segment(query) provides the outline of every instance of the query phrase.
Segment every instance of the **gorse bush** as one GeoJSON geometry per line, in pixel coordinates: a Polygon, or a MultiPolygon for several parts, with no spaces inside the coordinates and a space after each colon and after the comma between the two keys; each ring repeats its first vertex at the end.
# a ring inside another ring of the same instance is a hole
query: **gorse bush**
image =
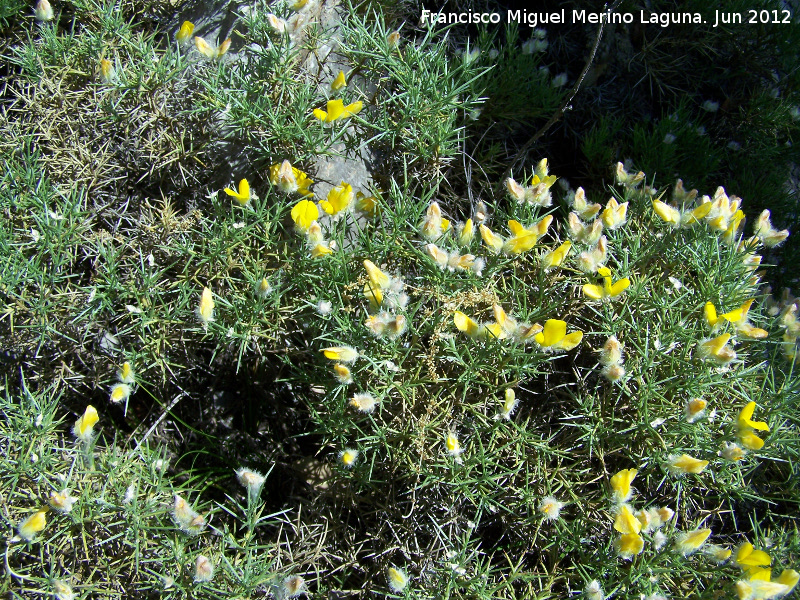
{"type": "MultiPolygon", "coordinates": [[[[747,202],[722,187],[698,191],[616,164],[603,197],[572,188],[546,159],[486,189],[469,180],[470,201],[459,198],[458,170],[474,119],[487,119],[523,89],[548,86],[547,106],[561,94],[538,66],[547,43],[539,33],[527,49],[505,46],[493,72],[482,61],[490,47],[454,49],[444,35],[428,29],[415,41],[390,29],[379,12],[345,14],[341,29],[319,30],[319,6],[301,1],[292,6],[260,4],[232,26],[247,43],[234,59],[225,40],[192,40],[188,23],[164,46],[153,33],[145,52],[109,69],[100,45],[79,60],[30,69],[25,54],[46,38],[82,53],[91,34],[59,29],[45,19],[15,58],[25,77],[17,89],[49,84],[54,73],[71,75],[63,84],[118,102],[146,121],[154,115],[136,104],[148,94],[161,98],[189,123],[207,123],[205,160],[219,159],[221,147],[242,151],[213,174],[196,167],[196,152],[176,153],[156,177],[103,169],[97,188],[52,167],[64,144],[38,144],[41,124],[24,117],[25,93],[3,117],[8,132],[19,123],[21,145],[3,157],[0,316],[3,339],[2,518],[7,536],[2,589],[8,596],[217,598],[349,595],[407,598],[729,597],[752,600],[785,597],[798,584],[798,457],[797,298],[769,293],[761,253],[786,241],[789,232],[773,227],[769,211],[746,223],[747,202]],[[390,154],[376,184],[319,177],[318,158],[328,154],[350,166],[371,151],[390,154]],[[168,65],[151,87],[127,78],[168,65]],[[74,76],[79,61],[97,62],[97,73],[74,76]],[[178,81],[197,94],[180,101],[170,84],[178,81]],[[339,50],[320,63],[318,50],[338,39],[339,50]]],[[[100,103],[92,112],[94,131],[118,131],[100,103]]],[[[597,132],[586,144],[600,154],[605,138],[597,132]]],[[[136,127],[111,141],[140,139],[136,127]]],[[[495,162],[476,181],[502,170],[495,162]]]]}

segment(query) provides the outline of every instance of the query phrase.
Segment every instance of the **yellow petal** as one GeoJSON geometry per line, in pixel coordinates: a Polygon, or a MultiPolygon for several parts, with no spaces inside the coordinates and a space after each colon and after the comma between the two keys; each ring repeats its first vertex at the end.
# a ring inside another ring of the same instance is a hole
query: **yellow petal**
{"type": "Polygon", "coordinates": [[[209,44],[201,37],[195,36],[194,40],[196,48],[201,53],[208,58],[216,58],[216,49],[209,44]]]}
{"type": "Polygon", "coordinates": [[[375,288],[386,289],[390,283],[390,277],[382,271],[370,260],[365,260],[363,264],[367,272],[368,277],[375,288]]]}
{"type": "Polygon", "coordinates": [[[624,292],[630,285],[630,278],[624,278],[612,284],[610,291],[610,296],[613,297],[617,296],[624,292]]]}
{"type": "Polygon", "coordinates": [[[340,70],[339,74],[336,77],[330,86],[332,90],[337,91],[347,85],[345,76],[344,72],[340,70]]]}
{"type": "Polygon", "coordinates": [[[585,296],[592,299],[597,300],[603,299],[605,296],[605,291],[604,287],[599,285],[593,284],[585,284],[582,289],[585,296]]]}
{"type": "Polygon", "coordinates": [[[575,348],[582,341],[583,333],[582,331],[576,331],[566,335],[561,341],[556,344],[556,347],[562,350],[569,351],[575,348]]]}
{"type": "Polygon", "coordinates": [[[739,426],[746,426],[758,430],[768,432],[770,427],[764,422],[757,422],[752,420],[752,418],[756,405],[755,401],[751,401],[743,408],[738,417],[738,422],[739,426]]]}
{"type": "Polygon", "coordinates": [[[677,209],[657,200],[653,201],[653,207],[658,216],[665,222],[677,227],[680,223],[681,215],[677,209]]]}
{"type": "Polygon", "coordinates": [[[704,307],[704,313],[707,323],[712,327],[716,325],[719,320],[715,307],[712,302],[707,302],[704,307]]]}
{"type": "Polygon", "coordinates": [[[350,104],[345,107],[344,108],[341,118],[345,118],[353,116],[357,114],[363,109],[363,104],[360,100],[350,104]]]}
{"type": "Polygon", "coordinates": [[[543,331],[535,336],[535,341],[544,347],[550,347],[554,346],[563,340],[566,335],[566,331],[567,325],[565,321],[553,319],[546,320],[543,331]]]}
{"type": "Polygon", "coordinates": [[[620,471],[610,478],[610,484],[612,488],[615,499],[619,502],[624,502],[631,496],[631,484],[638,473],[638,470],[634,469],[627,469],[620,471]]]}
{"type": "Polygon", "coordinates": [[[332,122],[342,117],[345,110],[342,99],[338,99],[336,100],[329,100],[327,103],[327,116],[326,120],[329,122],[332,122]]]}
{"type": "Polygon", "coordinates": [[[454,316],[454,323],[458,330],[474,338],[480,336],[481,328],[479,324],[465,314],[459,311],[455,311],[454,316]]]}
{"type": "Polygon", "coordinates": [[[327,122],[328,113],[326,111],[319,109],[314,109],[313,112],[313,116],[319,120],[325,122],[327,122]]]}
{"type": "Polygon", "coordinates": [[[625,534],[638,534],[642,528],[642,524],[633,514],[628,506],[629,505],[623,505],[617,515],[613,526],[616,531],[625,534]]]}
{"type": "Polygon", "coordinates": [[[309,229],[312,222],[316,221],[319,217],[319,213],[316,204],[308,200],[302,200],[292,208],[291,216],[298,229],[303,232],[309,229]]]}
{"type": "Polygon", "coordinates": [[[90,434],[95,424],[99,421],[99,417],[97,411],[92,405],[88,405],[85,410],[84,414],[80,418],[76,420],[73,431],[77,437],[83,438],[90,434]]]}
{"type": "Polygon", "coordinates": [[[504,243],[503,238],[493,232],[487,227],[485,225],[481,224],[479,228],[483,240],[486,245],[494,254],[498,254],[502,250],[504,243]]]}
{"type": "Polygon", "coordinates": [[[176,35],[176,40],[181,43],[187,40],[192,34],[194,30],[195,26],[191,21],[186,20],[182,24],[179,30],[176,35]]]}
{"type": "Polygon", "coordinates": [[[681,533],[675,541],[675,545],[679,552],[684,554],[688,554],[700,548],[710,535],[711,534],[711,530],[707,528],[681,533]]]}

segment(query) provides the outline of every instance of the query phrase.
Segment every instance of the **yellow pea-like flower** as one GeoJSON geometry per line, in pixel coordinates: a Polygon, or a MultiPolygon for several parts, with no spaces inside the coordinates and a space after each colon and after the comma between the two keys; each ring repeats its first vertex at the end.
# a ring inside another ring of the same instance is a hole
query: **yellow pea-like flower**
{"type": "Polygon", "coordinates": [[[541,258],[541,264],[544,269],[547,269],[559,266],[562,264],[569,252],[572,244],[568,239],[557,248],[547,253],[541,258]]]}
{"type": "Polygon", "coordinates": [[[135,372],[129,361],[125,361],[121,367],[117,372],[117,377],[120,382],[128,384],[132,384],[135,383],[135,372]]]}
{"type": "Polygon", "coordinates": [[[73,427],[73,434],[78,438],[82,440],[87,440],[91,438],[94,425],[100,420],[96,409],[92,405],[88,405],[83,415],[77,419],[73,427]]]}
{"type": "Polygon", "coordinates": [[[342,181],[341,184],[331,189],[328,193],[326,200],[320,201],[319,205],[322,210],[329,215],[334,216],[346,210],[352,205],[354,197],[352,186],[342,181]]]}
{"type": "Polygon", "coordinates": [[[564,321],[553,319],[548,319],[545,324],[542,331],[534,336],[535,341],[545,349],[562,350],[568,351],[576,347],[582,339],[583,332],[579,331],[573,332],[567,335],[566,332],[567,325],[564,321]]]}
{"type": "Polygon", "coordinates": [[[667,462],[667,466],[670,471],[675,474],[684,474],[688,473],[697,474],[701,473],[708,465],[709,461],[694,458],[687,454],[683,454],[679,456],[671,456],[667,462]]]}
{"type": "Polygon", "coordinates": [[[749,542],[743,542],[737,549],[733,559],[736,564],[742,568],[770,566],[771,562],[771,557],[764,551],[757,549],[749,542]]]}
{"type": "Polygon", "coordinates": [[[632,495],[631,484],[638,473],[638,469],[626,469],[618,472],[610,478],[610,483],[612,490],[612,495],[615,501],[619,503],[626,502],[632,495]]]}
{"type": "Polygon", "coordinates": [[[187,41],[192,35],[196,26],[190,21],[184,20],[179,30],[176,34],[176,40],[180,43],[187,41]]]}
{"type": "Polygon", "coordinates": [[[285,160],[281,163],[270,166],[270,182],[286,193],[298,192],[304,196],[312,195],[309,189],[314,180],[309,179],[306,173],[292,166],[288,160],[285,160]]]}
{"type": "Polygon", "coordinates": [[[115,403],[119,403],[126,400],[130,397],[131,392],[131,388],[128,384],[122,383],[118,383],[111,387],[110,398],[111,402],[115,403]]]}
{"type": "Polygon", "coordinates": [[[643,550],[644,546],[644,540],[638,533],[630,533],[628,534],[624,534],[618,539],[616,546],[618,554],[623,558],[629,559],[636,555],[640,554],[643,550]]]}
{"type": "Polygon", "coordinates": [[[613,230],[624,225],[627,219],[627,213],[628,201],[620,205],[615,198],[610,198],[601,216],[602,221],[606,228],[613,230]]]}
{"type": "Polygon", "coordinates": [[[630,278],[624,278],[612,283],[611,271],[606,267],[600,267],[597,272],[603,277],[603,285],[587,284],[583,286],[583,291],[584,295],[592,299],[601,300],[612,298],[622,294],[630,285],[630,278]]]}
{"type": "Polygon", "coordinates": [[[225,188],[224,192],[238,202],[239,204],[243,206],[249,203],[251,199],[251,193],[249,184],[247,179],[241,179],[238,185],[238,191],[230,188],[225,188]]]}
{"type": "Polygon", "coordinates": [[[719,365],[724,365],[730,362],[736,358],[736,353],[731,347],[727,345],[732,335],[726,333],[716,337],[701,341],[698,346],[698,355],[703,359],[716,361],[719,365]]]}
{"type": "Polygon", "coordinates": [[[217,49],[210,44],[203,38],[199,36],[195,36],[194,39],[195,45],[198,51],[205,56],[210,59],[216,58],[217,49]]]}
{"type": "Polygon", "coordinates": [[[483,333],[483,327],[464,313],[459,311],[455,311],[454,316],[454,323],[457,329],[462,332],[473,338],[479,338],[483,333]]]}
{"type": "Polygon", "coordinates": [[[491,231],[488,227],[482,224],[479,227],[482,239],[491,252],[498,255],[504,247],[505,240],[500,236],[491,231]]]}
{"type": "Polygon", "coordinates": [[[203,326],[207,328],[209,322],[214,321],[214,312],[215,304],[211,290],[207,287],[205,287],[201,295],[201,299],[196,311],[196,313],[203,325],[203,326]]]}
{"type": "MultiPolygon", "coordinates": [[[[407,587],[409,579],[407,575],[402,571],[394,567],[390,567],[388,570],[388,582],[391,590],[396,593],[400,593],[407,587]]],[[[390,35],[396,35],[399,41],[399,33],[395,32],[390,35]]]]}
{"type": "Polygon", "coordinates": [[[342,99],[336,99],[327,101],[326,110],[314,109],[313,113],[314,117],[323,122],[332,122],[341,119],[348,118],[357,114],[363,109],[363,102],[358,101],[345,106],[342,99]]]}
{"type": "Polygon", "coordinates": [[[322,350],[323,354],[327,359],[343,363],[351,363],[355,362],[359,355],[358,351],[354,348],[347,346],[340,346],[336,347],[329,347],[322,350]]]}
{"type": "Polygon", "coordinates": [[[512,232],[512,236],[503,243],[502,249],[508,254],[520,254],[529,250],[535,245],[539,237],[537,228],[527,229],[518,222],[514,220],[509,220],[508,223],[509,230],[512,232]]]}
{"type": "Polygon", "coordinates": [[[700,548],[711,534],[711,530],[706,528],[680,533],[675,540],[675,547],[681,554],[686,555],[690,554],[700,548]]]}
{"type": "Polygon", "coordinates": [[[27,541],[31,541],[37,533],[41,532],[46,527],[46,515],[49,510],[47,507],[43,507],[28,517],[18,526],[17,530],[20,537],[27,541]]]}
{"type": "Polygon", "coordinates": [[[314,258],[318,258],[326,256],[332,254],[333,250],[327,242],[321,242],[314,245],[311,249],[311,256],[314,258]]]}
{"type": "Polygon", "coordinates": [[[99,63],[100,78],[102,82],[107,84],[112,83],[115,75],[113,64],[111,61],[105,58],[102,58],[99,63]]]}
{"type": "Polygon", "coordinates": [[[466,247],[471,243],[474,236],[474,228],[473,221],[470,217],[459,229],[458,241],[458,245],[462,247],[466,247]]]}
{"type": "Polygon", "coordinates": [[[615,530],[623,534],[638,534],[642,528],[642,524],[638,518],[633,514],[628,505],[622,505],[615,519],[614,526],[613,524],[615,530]]]}
{"type": "Polygon", "coordinates": [[[336,77],[330,86],[333,91],[337,91],[343,88],[347,85],[346,79],[344,71],[340,70],[339,74],[336,77]]]}
{"type": "Polygon", "coordinates": [[[318,220],[319,216],[319,211],[316,204],[309,200],[304,199],[297,203],[292,209],[291,216],[297,228],[302,233],[306,233],[313,222],[318,220]]]}

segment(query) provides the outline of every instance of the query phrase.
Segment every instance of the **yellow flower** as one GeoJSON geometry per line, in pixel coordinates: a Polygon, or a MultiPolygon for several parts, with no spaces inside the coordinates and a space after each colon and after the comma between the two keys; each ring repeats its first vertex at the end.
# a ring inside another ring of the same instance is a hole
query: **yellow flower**
{"type": "Polygon", "coordinates": [[[214,320],[214,313],[215,303],[213,299],[213,295],[211,291],[208,287],[205,287],[201,295],[201,299],[196,311],[197,316],[203,324],[204,328],[208,328],[208,323],[214,320]]]}
{"type": "Polygon", "coordinates": [[[346,78],[344,73],[341,69],[339,73],[336,77],[330,86],[333,91],[337,91],[343,88],[347,85],[346,78]]]}
{"type": "MultiPolygon", "coordinates": [[[[388,582],[391,590],[396,593],[400,593],[407,587],[409,579],[407,575],[401,570],[391,566],[388,570],[388,582]]],[[[395,32],[398,37],[399,40],[399,33],[395,32]]]]}
{"type": "Polygon", "coordinates": [[[615,530],[623,534],[638,534],[642,528],[642,524],[638,518],[633,515],[630,508],[627,504],[623,504],[620,509],[615,519],[614,526],[613,524],[615,530]]]}
{"type": "Polygon", "coordinates": [[[270,166],[270,182],[286,193],[290,193],[297,192],[304,196],[312,195],[309,189],[314,180],[309,179],[306,173],[292,166],[288,160],[285,160],[281,163],[270,166]]]}
{"type": "Polygon", "coordinates": [[[363,193],[359,191],[356,195],[355,209],[360,213],[370,218],[375,217],[378,212],[378,198],[374,195],[367,196],[363,193]]]}
{"type": "MultiPolygon", "coordinates": [[[[520,254],[529,250],[535,245],[539,236],[537,227],[526,229],[517,221],[509,219],[508,224],[509,229],[513,235],[505,241],[502,247],[507,254],[520,254]]],[[[482,236],[484,235],[482,230],[482,236]]],[[[485,226],[480,227],[485,228],[485,226]]]]}
{"type": "Polygon", "coordinates": [[[685,556],[694,552],[700,548],[711,534],[711,530],[707,528],[679,533],[675,540],[675,546],[676,550],[685,556]]]}
{"type": "Polygon", "coordinates": [[[339,460],[340,464],[346,468],[352,468],[355,464],[357,460],[359,455],[359,450],[347,448],[339,453],[339,460]]]}
{"type": "Polygon", "coordinates": [[[191,36],[195,28],[194,24],[190,21],[184,20],[179,30],[176,34],[176,40],[180,43],[187,41],[191,36]]]}
{"type": "Polygon", "coordinates": [[[568,216],[568,224],[571,236],[578,241],[589,245],[593,245],[598,242],[602,234],[603,228],[602,220],[596,220],[589,224],[584,224],[579,217],[577,213],[571,212],[568,216]]]}
{"type": "Polygon", "coordinates": [[[586,198],[584,189],[579,186],[572,201],[572,205],[575,211],[582,221],[588,221],[594,218],[601,209],[603,207],[598,203],[590,204],[586,198]]]}
{"type": "Polygon", "coordinates": [[[325,242],[320,242],[312,245],[310,250],[312,258],[318,258],[326,256],[332,254],[334,250],[329,243],[325,242]]]}
{"type": "Polygon", "coordinates": [[[615,297],[623,293],[630,285],[630,278],[624,278],[616,282],[612,283],[611,271],[606,267],[602,267],[598,269],[598,274],[603,277],[603,285],[587,284],[583,286],[583,291],[584,295],[592,299],[598,300],[602,300],[615,297]]]}
{"type": "Polygon", "coordinates": [[[601,216],[603,224],[609,229],[613,230],[625,224],[627,217],[627,213],[628,201],[620,205],[615,198],[610,198],[601,216]]]}
{"type": "Polygon", "coordinates": [[[469,317],[465,314],[459,311],[455,311],[454,316],[454,323],[458,330],[465,333],[469,336],[476,339],[484,335],[485,328],[469,317]]]}
{"type": "Polygon", "coordinates": [[[59,513],[66,514],[70,512],[78,498],[71,496],[66,489],[61,492],[53,491],[50,495],[48,502],[51,507],[59,513]]]}
{"type": "Polygon", "coordinates": [[[441,208],[436,201],[431,203],[426,211],[426,214],[420,226],[421,234],[424,238],[430,241],[436,240],[448,230],[450,226],[450,221],[442,217],[441,208]]]}
{"type": "Polygon", "coordinates": [[[301,200],[292,208],[291,215],[296,227],[301,233],[305,233],[309,228],[313,222],[319,218],[319,212],[316,204],[309,200],[301,200]]]}
{"type": "Polygon", "coordinates": [[[459,230],[458,237],[458,245],[462,247],[469,246],[473,239],[474,235],[474,228],[473,221],[470,217],[463,225],[459,225],[458,230],[459,230]]]}
{"type": "Polygon", "coordinates": [[[519,402],[513,389],[508,387],[505,392],[504,399],[502,403],[502,409],[498,416],[509,421],[511,415],[516,408],[519,402]]]}
{"type": "Polygon", "coordinates": [[[607,340],[599,351],[600,356],[599,361],[601,364],[606,366],[620,363],[622,359],[622,354],[623,348],[616,336],[612,335],[607,340]]]}
{"type": "Polygon", "coordinates": [[[346,366],[341,364],[335,364],[333,368],[336,379],[341,383],[345,385],[352,383],[353,379],[352,378],[350,369],[346,366]]]}
{"type": "Polygon", "coordinates": [[[481,224],[479,227],[482,239],[491,252],[498,255],[503,248],[505,241],[502,237],[494,233],[485,225],[481,224]]]}
{"type": "Polygon", "coordinates": [[[227,39],[217,47],[211,45],[203,38],[199,36],[195,36],[194,39],[195,45],[198,51],[209,59],[219,58],[226,53],[230,46],[231,40],[227,39]]]}
{"type": "Polygon", "coordinates": [[[726,333],[711,339],[701,341],[698,346],[698,354],[700,358],[717,362],[720,365],[724,365],[730,362],[736,358],[736,353],[731,347],[727,345],[732,335],[726,333]]]}
{"type": "Polygon", "coordinates": [[[569,351],[576,347],[582,339],[583,332],[576,331],[566,335],[567,323],[561,320],[549,319],[545,324],[542,331],[534,336],[535,341],[541,346],[546,349],[569,351]]]}
{"type": "Polygon", "coordinates": [[[789,235],[789,231],[784,229],[780,231],[774,229],[771,223],[769,210],[764,210],[758,218],[754,227],[754,235],[760,239],[765,246],[770,247],[777,246],[787,239],[789,235]]]}
{"type": "Polygon", "coordinates": [[[554,267],[560,266],[563,262],[568,254],[572,244],[569,239],[561,244],[558,248],[547,253],[541,258],[541,265],[543,269],[548,269],[554,267]]]}
{"type": "Polygon", "coordinates": [[[692,423],[701,418],[707,406],[707,402],[700,398],[695,398],[687,401],[685,407],[684,413],[687,422],[692,423]]]}
{"type": "Polygon", "coordinates": [[[258,283],[256,287],[256,292],[257,296],[261,298],[265,298],[269,295],[272,290],[272,288],[269,282],[266,278],[262,278],[258,283]]]}
{"type": "Polygon", "coordinates": [[[334,216],[346,210],[352,205],[354,197],[352,186],[342,181],[340,185],[331,189],[328,193],[326,200],[320,201],[319,205],[326,214],[334,216]]]}
{"type": "Polygon", "coordinates": [[[682,212],[676,208],[658,200],[653,200],[653,206],[654,210],[659,217],[665,222],[675,228],[686,227],[690,227],[694,225],[707,215],[711,209],[711,203],[704,203],[693,209],[682,212]]]}
{"type": "Polygon", "coordinates": [[[495,320],[503,334],[503,337],[507,337],[516,334],[518,329],[518,325],[516,321],[506,313],[504,309],[498,304],[493,304],[493,311],[495,320]]]}
{"type": "Polygon", "coordinates": [[[18,527],[18,532],[21,538],[27,541],[31,541],[37,533],[41,532],[46,527],[46,518],[45,516],[50,509],[44,506],[25,519],[18,527]]]}
{"type": "Polygon", "coordinates": [[[354,348],[347,346],[340,346],[338,347],[329,347],[322,350],[323,354],[327,359],[349,364],[355,362],[359,355],[358,351],[354,348]]]}
{"type": "Polygon", "coordinates": [[[251,199],[251,193],[249,184],[246,178],[239,181],[238,191],[225,187],[224,192],[229,196],[236,200],[241,205],[245,205],[249,203],[251,199]]]}
{"type": "Polygon", "coordinates": [[[683,454],[679,456],[676,455],[670,456],[666,466],[673,474],[683,474],[687,473],[698,474],[702,472],[709,463],[709,461],[697,459],[692,457],[687,454],[683,454]]]}
{"type": "Polygon", "coordinates": [[[638,470],[634,469],[626,469],[618,472],[610,478],[610,483],[612,490],[612,496],[616,503],[625,503],[632,495],[631,484],[638,473],[638,470]]]}
{"type": "Polygon", "coordinates": [[[512,178],[508,177],[506,180],[505,184],[508,191],[512,198],[521,203],[525,201],[526,192],[526,188],[517,182],[512,178]]]}
{"type": "Polygon", "coordinates": [[[353,116],[362,110],[363,106],[362,102],[358,101],[345,106],[340,98],[336,100],[329,100],[327,103],[327,112],[320,109],[314,109],[313,113],[314,117],[323,122],[332,122],[340,119],[344,119],[353,116]]]}
{"type": "Polygon", "coordinates": [[[634,555],[638,555],[642,552],[644,545],[644,540],[638,533],[630,533],[628,534],[624,534],[616,541],[616,546],[619,556],[625,559],[631,559],[634,555]]]}
{"type": "Polygon", "coordinates": [[[713,327],[725,320],[733,324],[738,332],[746,337],[754,339],[762,339],[768,337],[768,332],[762,329],[752,326],[749,322],[747,318],[749,310],[755,299],[750,299],[745,302],[739,308],[724,314],[718,316],[714,304],[708,301],[704,307],[704,312],[707,323],[713,327]]]}
{"type": "Polygon", "coordinates": [[[737,437],[742,445],[746,448],[752,450],[760,450],[763,446],[765,442],[754,433],[755,430],[769,432],[769,427],[766,422],[753,421],[752,419],[756,404],[753,400],[742,409],[737,418],[736,426],[737,432],[737,437]]]}
{"type": "Polygon", "coordinates": [[[709,556],[718,563],[722,563],[731,557],[732,553],[731,549],[722,546],[711,544],[705,546],[703,550],[704,554],[709,556]]]}
{"type": "Polygon", "coordinates": [[[100,420],[96,409],[92,405],[88,405],[83,415],[77,419],[73,427],[73,434],[78,438],[82,440],[87,441],[91,438],[94,426],[100,420]]]}
{"type": "Polygon", "coordinates": [[[764,567],[771,565],[771,558],[766,552],[754,548],[752,544],[748,542],[743,542],[736,550],[733,560],[739,566],[744,569],[748,569],[752,567],[764,567]]]}
{"type": "Polygon", "coordinates": [[[131,384],[135,383],[135,373],[129,361],[125,361],[121,367],[117,372],[117,377],[120,382],[124,383],[131,384]]]}
{"type": "Polygon", "coordinates": [[[641,171],[636,174],[629,174],[626,170],[622,162],[617,162],[615,169],[615,175],[617,183],[624,185],[624,186],[633,188],[639,185],[645,178],[645,174],[641,171]]]}
{"type": "Polygon", "coordinates": [[[110,398],[111,402],[115,403],[119,403],[127,400],[130,396],[131,392],[131,388],[128,384],[122,383],[118,383],[111,387],[110,398]]]}
{"type": "Polygon", "coordinates": [[[787,586],[786,594],[792,591],[800,581],[800,574],[796,570],[790,569],[784,569],[776,581],[781,584],[787,586]]]}

